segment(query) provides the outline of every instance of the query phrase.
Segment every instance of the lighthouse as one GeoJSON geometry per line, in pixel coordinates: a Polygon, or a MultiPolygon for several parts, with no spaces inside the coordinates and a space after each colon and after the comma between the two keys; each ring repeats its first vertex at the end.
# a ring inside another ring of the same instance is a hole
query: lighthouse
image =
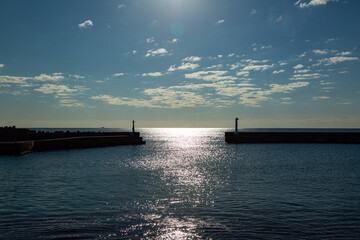
{"type": "Polygon", "coordinates": [[[237,116],[235,119],[235,132],[237,135],[238,131],[238,120],[239,120],[237,116]]]}

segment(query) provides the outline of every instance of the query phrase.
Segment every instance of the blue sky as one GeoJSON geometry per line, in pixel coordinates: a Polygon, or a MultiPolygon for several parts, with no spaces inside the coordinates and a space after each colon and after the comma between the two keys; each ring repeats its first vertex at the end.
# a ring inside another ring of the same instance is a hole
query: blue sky
{"type": "Polygon", "coordinates": [[[34,1],[2,0],[0,7],[0,125],[14,125],[22,127],[130,127],[132,118],[136,120],[139,127],[233,127],[234,117],[239,116],[239,127],[360,127],[360,64],[360,14],[360,0],[226,0],[141,0],[116,1],[70,0],[34,1]]]}

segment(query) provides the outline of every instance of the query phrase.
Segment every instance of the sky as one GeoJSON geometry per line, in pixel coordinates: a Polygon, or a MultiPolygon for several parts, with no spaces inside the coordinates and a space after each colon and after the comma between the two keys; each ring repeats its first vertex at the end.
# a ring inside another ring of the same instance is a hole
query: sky
{"type": "Polygon", "coordinates": [[[106,127],[131,128],[131,120],[136,120],[137,127],[233,127],[235,117],[239,118],[239,128],[360,128],[360,114],[360,1],[356,0],[142,0],[51,0],[0,0],[0,125],[15,125],[19,127],[106,127]]]}

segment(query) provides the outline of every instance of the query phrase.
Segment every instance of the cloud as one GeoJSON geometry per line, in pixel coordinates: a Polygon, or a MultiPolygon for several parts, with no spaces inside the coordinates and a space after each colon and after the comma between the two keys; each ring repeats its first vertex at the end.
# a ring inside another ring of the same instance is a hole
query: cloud
{"type": "Polygon", "coordinates": [[[253,51],[256,51],[260,49],[260,50],[271,49],[272,47],[272,45],[266,45],[254,43],[251,45],[253,47],[253,51]]]}
{"type": "Polygon", "coordinates": [[[249,71],[240,71],[236,73],[237,76],[248,77],[249,75],[249,71]]]}
{"type": "Polygon", "coordinates": [[[262,71],[267,70],[274,67],[274,64],[270,65],[255,65],[251,64],[249,65],[244,67],[243,70],[248,71],[262,71]]]}
{"type": "Polygon", "coordinates": [[[231,57],[235,56],[235,53],[232,53],[227,55],[229,56],[227,57],[231,57]]]}
{"type": "Polygon", "coordinates": [[[172,42],[173,44],[178,43],[179,39],[174,38],[174,39],[171,40],[171,44],[172,42]]]}
{"type": "Polygon", "coordinates": [[[230,70],[233,70],[238,68],[244,66],[243,64],[239,63],[234,63],[236,64],[231,64],[230,66],[230,70]]]}
{"type": "Polygon", "coordinates": [[[330,38],[325,41],[326,44],[334,41],[338,39],[332,38],[330,38]]]}
{"type": "Polygon", "coordinates": [[[295,90],[297,88],[305,87],[309,85],[311,83],[307,82],[293,82],[295,83],[283,84],[285,85],[277,84],[270,84],[269,86],[271,87],[270,92],[273,93],[289,93],[291,91],[295,90]]]}
{"type": "Polygon", "coordinates": [[[147,38],[146,41],[147,43],[151,43],[155,42],[155,41],[154,37],[150,37],[152,38],[147,38]]]}
{"type": "Polygon", "coordinates": [[[250,13],[252,15],[254,15],[259,12],[255,9],[252,9],[250,13]]]}
{"type": "Polygon", "coordinates": [[[23,77],[9,76],[8,76],[0,76],[0,83],[8,83],[21,84],[25,83],[26,79],[27,80],[32,78],[27,77],[23,77]]]}
{"type": "Polygon", "coordinates": [[[59,96],[65,96],[78,91],[78,89],[72,89],[66,86],[66,85],[48,84],[44,84],[39,88],[33,90],[46,94],[52,94],[54,93],[59,96]]]}
{"type": "Polygon", "coordinates": [[[109,104],[116,105],[125,105],[135,107],[161,108],[167,108],[174,109],[186,107],[190,107],[209,106],[211,103],[203,97],[193,92],[173,90],[168,88],[157,88],[155,89],[147,89],[143,91],[143,95],[144,95],[150,99],[141,99],[122,97],[123,98],[115,97],[108,95],[102,95],[94,96],[90,97],[90,99],[103,101],[109,104]]]}
{"type": "Polygon", "coordinates": [[[85,22],[78,24],[78,27],[81,28],[89,28],[93,26],[93,22],[90,20],[86,20],[85,22]]]}
{"type": "Polygon", "coordinates": [[[268,46],[263,45],[259,48],[263,50],[264,49],[271,49],[272,47],[272,45],[268,45],[268,46]]]}
{"type": "Polygon", "coordinates": [[[324,49],[326,50],[315,49],[314,51],[313,49],[313,53],[323,55],[328,54],[328,50],[324,49]]]}
{"type": "Polygon", "coordinates": [[[323,100],[331,98],[327,96],[316,96],[312,98],[312,99],[316,101],[319,100],[323,100]]]}
{"type": "Polygon", "coordinates": [[[277,74],[285,72],[285,70],[281,69],[283,70],[277,70],[273,71],[273,74],[277,74]]]}
{"type": "Polygon", "coordinates": [[[219,21],[218,19],[217,24],[221,24],[225,22],[225,20],[223,19],[220,20],[219,21]]]}
{"type": "Polygon", "coordinates": [[[319,60],[319,64],[324,64],[326,66],[335,64],[347,61],[357,61],[360,59],[357,57],[351,57],[339,56],[335,56],[337,57],[332,57],[319,60]]]}
{"type": "Polygon", "coordinates": [[[307,69],[302,69],[304,70],[295,70],[294,73],[307,73],[311,70],[307,69]]]}
{"type": "Polygon", "coordinates": [[[124,76],[124,73],[116,73],[112,75],[115,77],[124,76]]]}
{"type": "Polygon", "coordinates": [[[295,4],[297,6],[301,8],[305,8],[314,6],[318,6],[325,5],[330,2],[338,2],[338,0],[311,0],[308,2],[303,2],[302,0],[298,0],[295,4]]]}
{"type": "Polygon", "coordinates": [[[0,68],[3,68],[5,65],[4,64],[0,64],[0,68]]]}
{"type": "Polygon", "coordinates": [[[176,67],[176,65],[173,65],[169,67],[168,71],[170,72],[178,70],[193,70],[199,67],[200,65],[196,63],[183,62],[179,67],[176,67]]]}
{"type": "Polygon", "coordinates": [[[39,81],[56,81],[63,80],[64,78],[63,76],[59,75],[52,75],[42,74],[38,76],[36,76],[32,79],[39,81]]]}
{"type": "Polygon", "coordinates": [[[223,67],[223,64],[216,64],[218,65],[213,65],[206,68],[206,69],[210,69],[221,68],[223,67]]]}
{"type": "Polygon", "coordinates": [[[213,81],[230,80],[235,80],[238,78],[231,76],[224,75],[228,73],[228,71],[199,71],[197,72],[191,73],[189,74],[185,74],[185,78],[196,79],[198,79],[206,81],[213,81]]]}
{"type": "Polygon", "coordinates": [[[79,103],[77,100],[69,99],[62,99],[60,100],[59,101],[59,105],[63,107],[81,107],[85,105],[83,103],[79,103]]]}
{"type": "Polygon", "coordinates": [[[169,52],[164,48],[160,48],[156,50],[148,50],[146,55],[145,56],[145,57],[154,56],[164,56],[169,52]]]}
{"type": "Polygon", "coordinates": [[[348,51],[344,52],[340,52],[336,54],[338,55],[345,56],[350,55],[353,53],[351,51],[348,51]]]}
{"type": "Polygon", "coordinates": [[[143,73],[142,75],[143,77],[147,76],[154,77],[158,77],[164,75],[160,72],[152,72],[150,73],[143,73]]]}
{"type": "Polygon", "coordinates": [[[295,83],[283,84],[285,85],[277,84],[271,84],[269,85],[270,89],[266,90],[259,90],[251,91],[241,95],[239,104],[243,104],[247,106],[256,107],[260,107],[260,102],[271,99],[270,95],[277,93],[289,93],[295,90],[295,89],[305,87],[309,85],[309,82],[293,82],[295,83]]]}
{"type": "Polygon", "coordinates": [[[289,79],[292,80],[298,80],[313,79],[317,79],[323,77],[327,77],[327,75],[322,75],[318,73],[313,73],[311,74],[294,74],[292,78],[289,79]]]}
{"type": "MultiPolygon", "coordinates": [[[[72,77],[78,79],[83,79],[86,77],[76,74],[72,75],[69,75],[72,77]]],[[[53,75],[55,75],[54,73],[53,75]]]]}
{"type": "Polygon", "coordinates": [[[295,69],[300,69],[304,67],[302,64],[299,64],[293,67],[295,69]]]}
{"type": "Polygon", "coordinates": [[[133,50],[132,53],[135,54],[137,53],[137,50],[133,50]]]}
{"type": "Polygon", "coordinates": [[[125,7],[127,5],[123,4],[119,4],[121,5],[118,5],[119,10],[120,9],[125,7]]]}
{"type": "Polygon", "coordinates": [[[203,58],[196,56],[189,56],[191,57],[187,57],[182,60],[183,62],[187,61],[192,62],[197,62],[201,60],[203,58]]]}

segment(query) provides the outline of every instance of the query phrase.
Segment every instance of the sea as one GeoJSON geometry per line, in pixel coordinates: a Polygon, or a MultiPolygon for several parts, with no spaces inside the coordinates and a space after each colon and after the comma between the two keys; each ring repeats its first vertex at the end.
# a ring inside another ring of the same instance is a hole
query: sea
{"type": "MultiPolygon", "coordinates": [[[[0,156],[0,239],[288,239],[360,239],[360,144],[225,144],[224,132],[232,129],[210,128],[156,128],[150,129],[138,129],[145,141],[145,145],[42,152],[18,156],[0,156]]],[[[69,129],[73,131],[122,131],[125,129],[69,129]]],[[[327,129],[282,129],[282,131],[330,131],[327,129]]],[[[279,129],[244,129],[240,131],[279,131],[279,129]]],[[[69,130],[65,129],[36,129],[46,131],[69,130]]],[[[360,131],[336,129],[332,131],[360,131]]]]}

